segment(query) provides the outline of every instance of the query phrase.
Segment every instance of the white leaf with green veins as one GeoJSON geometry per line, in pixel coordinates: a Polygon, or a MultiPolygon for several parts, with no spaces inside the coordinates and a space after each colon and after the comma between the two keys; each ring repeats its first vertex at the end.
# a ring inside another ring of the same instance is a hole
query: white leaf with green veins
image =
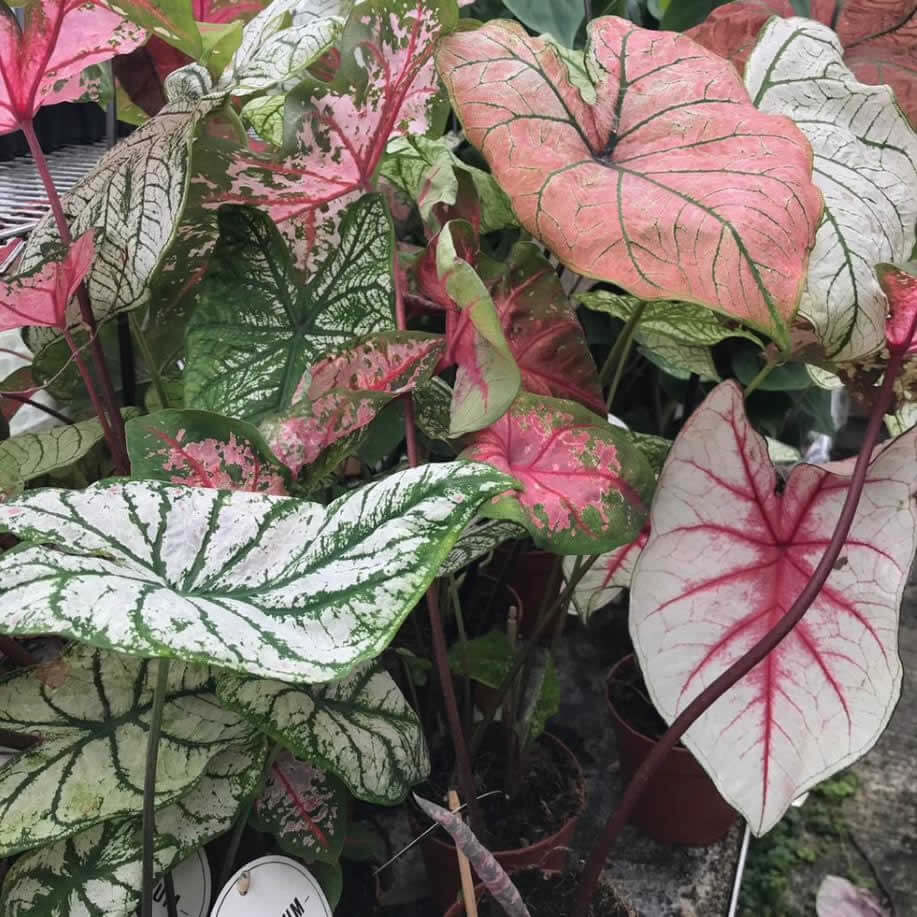
{"type": "Polygon", "coordinates": [[[476,524],[469,526],[456,543],[440,569],[439,576],[446,576],[457,572],[474,561],[487,554],[508,540],[527,537],[527,532],[523,526],[509,520],[495,519],[482,519],[476,524]]]}
{"type": "MultiPolygon", "coordinates": [[[[157,674],[155,661],[142,660],[77,645],[51,664],[12,674],[0,684],[0,728],[23,734],[37,734],[42,742],[13,757],[0,771],[0,855],[5,856],[66,837],[107,819],[139,813],[142,807],[146,744],[157,674]]],[[[156,791],[156,806],[164,806],[183,794],[195,783],[215,755],[252,735],[252,726],[219,705],[210,688],[211,673],[207,667],[176,663],[170,668],[159,749],[156,791]]],[[[54,574],[47,563],[44,575],[54,574]]],[[[131,612],[122,606],[123,617],[131,612]]]]}
{"type": "Polygon", "coordinates": [[[172,656],[285,680],[319,682],[346,675],[356,664],[381,652],[431,582],[450,549],[481,503],[512,486],[512,480],[485,465],[457,462],[406,470],[344,495],[326,507],[294,498],[175,485],[157,481],[101,481],[82,491],[38,490],[0,506],[0,528],[38,546],[21,547],[0,557],[0,632],[19,635],[54,633],[102,647],[145,656],[172,656]]]}
{"type": "MultiPolygon", "coordinates": [[[[216,100],[173,102],[103,156],[96,167],[61,199],[72,234],[75,238],[96,227],[96,255],[87,283],[96,320],[100,323],[113,314],[136,308],[148,301],[151,281],[175,235],[184,206],[189,180],[191,146],[200,121],[216,106],[216,100]]],[[[61,245],[53,215],[48,213],[29,236],[23,256],[22,270],[28,271],[45,261],[61,245]]],[[[70,322],[75,325],[80,321],[75,298],[71,303],[70,322]]]]}
{"type": "Polygon", "coordinates": [[[810,19],[774,19],[766,25],[745,69],[745,83],[755,105],[763,111],[791,117],[808,138],[814,151],[814,181],[824,195],[825,209],[809,259],[807,280],[799,312],[812,323],[829,357],[847,362],[877,351],[883,342],[887,302],[872,268],[876,263],[905,261],[914,247],[917,215],[917,137],[889,87],[859,83],[843,61],[844,50],[833,30],[810,19]]]}
{"type": "Polygon", "coordinates": [[[339,36],[352,4],[351,0],[275,0],[245,25],[241,43],[219,81],[217,90],[243,96],[268,90],[300,75],[326,51],[331,47],[339,36]]]}
{"type": "Polygon", "coordinates": [[[428,776],[430,767],[428,753],[421,723],[389,674],[377,665],[365,665],[342,680],[322,685],[300,686],[224,673],[219,674],[216,690],[221,701],[238,712],[297,756],[341,778],[356,798],[380,804],[394,804],[402,801],[411,787],[428,776]]]}
{"type": "MultiPolygon", "coordinates": [[[[43,846],[20,857],[7,874],[0,897],[0,912],[7,917],[25,917],[39,914],[43,917],[133,917],[139,904],[142,881],[142,821],[141,817],[108,820],[62,841],[43,846]]],[[[252,797],[260,784],[266,749],[262,738],[248,744],[234,746],[213,757],[199,781],[181,798],[158,811],[155,818],[154,867],[156,876],[165,873],[200,847],[231,828],[243,803],[252,797]]]]}

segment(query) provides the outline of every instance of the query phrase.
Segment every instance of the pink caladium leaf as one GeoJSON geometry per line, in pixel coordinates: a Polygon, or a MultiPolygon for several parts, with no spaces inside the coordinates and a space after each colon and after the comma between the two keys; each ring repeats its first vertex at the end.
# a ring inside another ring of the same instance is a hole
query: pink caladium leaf
{"type": "Polygon", "coordinates": [[[133,419],[126,424],[127,445],[133,477],[222,490],[238,490],[268,494],[283,495],[288,493],[289,473],[276,460],[258,430],[250,424],[204,411],[188,410],[163,410],[153,414],[133,419]]]}
{"type": "MultiPolygon", "coordinates": [[[[320,360],[305,377],[293,395],[293,408],[289,413],[266,421],[262,426],[271,449],[296,477],[336,443],[350,451],[355,447],[353,436],[366,428],[389,402],[430,379],[445,348],[445,340],[440,336],[415,332],[384,332],[365,337],[345,350],[320,360]]],[[[329,460],[335,465],[344,454],[336,454],[329,460]]]]}
{"type": "Polygon", "coordinates": [[[536,544],[562,554],[598,554],[635,540],[645,523],[654,484],[652,468],[625,432],[573,402],[521,393],[508,410],[494,425],[473,435],[461,458],[491,464],[520,481],[521,491],[507,491],[482,507],[482,515],[509,519],[524,526],[536,544]]]}
{"type": "Polygon", "coordinates": [[[881,287],[889,302],[889,316],[887,320],[885,332],[887,345],[890,350],[910,354],[917,353],[917,273],[888,264],[876,265],[876,271],[881,287]]]}
{"type": "MultiPolygon", "coordinates": [[[[898,101],[913,122],[917,123],[917,4],[914,0],[849,0],[845,4],[832,0],[813,0],[808,16],[830,26],[837,34],[845,50],[845,62],[861,81],[871,84],[890,84],[898,101]]],[[[771,16],[790,17],[795,16],[792,0],[738,0],[716,8],[706,20],[686,33],[699,43],[732,61],[742,70],[763,26],[771,16]]]]}
{"type": "Polygon", "coordinates": [[[268,5],[268,0],[192,0],[193,4],[194,17],[198,22],[217,23],[228,23],[238,20],[248,20],[258,13],[268,5]]]}
{"type": "Polygon", "coordinates": [[[26,5],[25,25],[22,31],[13,13],[6,5],[0,6],[0,134],[16,130],[23,124],[31,121],[42,105],[77,100],[85,91],[77,76],[88,66],[106,61],[118,54],[131,51],[147,40],[147,33],[110,10],[86,0],[43,0],[26,5]]]}
{"type": "Polygon", "coordinates": [[[246,149],[223,150],[224,166],[208,175],[207,205],[251,204],[268,211],[292,247],[298,265],[312,266],[338,244],[340,219],[346,207],[371,188],[372,180],[390,138],[428,131],[439,86],[432,58],[436,38],[454,28],[457,22],[456,0],[369,0],[354,8],[343,31],[341,65],[332,84],[309,81],[288,100],[304,109],[293,152],[281,159],[259,156],[246,149]]]}
{"type": "Polygon", "coordinates": [[[888,913],[872,893],[865,889],[854,885],[846,879],[838,876],[828,875],[821,881],[816,898],[816,917],[888,917],[888,913]]]}
{"type": "Polygon", "coordinates": [[[684,36],[640,29],[624,19],[604,16],[590,23],[585,62],[598,99],[587,104],[552,43],[528,36],[520,25],[494,21],[475,31],[459,31],[438,43],[437,64],[469,140],[483,152],[521,223],[575,272],[621,285],[642,299],[674,299],[699,303],[759,328],[785,344],[788,322],[796,311],[811,246],[822,211],[821,194],[812,182],[812,152],[803,134],[789,119],[757,112],[733,66],[684,36]]]}
{"type": "MultiPolygon", "coordinates": [[[[810,579],[831,538],[849,486],[854,461],[794,467],[781,493],[765,440],[752,429],[745,414],[741,389],[728,381],[717,387],[689,420],[675,441],[659,480],[651,514],[651,534],[636,567],[631,585],[630,628],[641,667],[655,706],[670,723],[687,704],[780,621],[810,579]]],[[[916,429],[878,448],[871,462],[856,517],[835,568],[805,617],[772,653],[710,708],[686,733],[684,741],[713,778],[723,796],[742,812],[756,835],[771,829],[799,794],[856,760],[874,744],[888,721],[900,691],[901,667],[897,652],[898,610],[917,544],[917,511],[914,500],[917,433],[916,429]]]]}
{"type": "Polygon", "coordinates": [[[95,254],[94,231],[87,231],[74,242],[61,260],[49,260],[36,269],[14,277],[7,281],[0,281],[0,332],[28,326],[42,326],[62,329],[67,326],[67,306],[91,268],[95,254]]]}

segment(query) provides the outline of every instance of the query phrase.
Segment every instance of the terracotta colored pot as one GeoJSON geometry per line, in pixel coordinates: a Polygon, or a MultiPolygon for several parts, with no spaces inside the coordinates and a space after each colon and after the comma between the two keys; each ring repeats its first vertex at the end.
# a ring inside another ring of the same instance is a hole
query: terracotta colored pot
{"type": "MultiPolygon", "coordinates": [[[[727,834],[737,818],[737,813],[720,795],[712,781],[687,748],[677,747],[671,750],[649,781],[629,820],[659,842],[692,846],[704,846],[718,842],[727,834]]],[[[628,781],[657,742],[633,728],[616,708],[606,686],[606,694],[615,730],[623,778],[628,781]]],[[[615,665],[609,675],[609,681],[625,674],[636,665],[634,655],[629,655],[615,665]]]]}
{"type": "MultiPolygon", "coordinates": [[[[558,831],[532,845],[494,852],[494,856],[504,869],[510,873],[529,867],[542,867],[545,871],[561,870],[565,868],[577,821],[585,804],[582,770],[576,758],[567,746],[556,737],[546,732],[537,741],[549,741],[562,750],[574,765],[578,783],[580,800],[578,811],[561,826],[558,831]]],[[[426,837],[421,845],[431,887],[431,895],[438,911],[445,911],[456,901],[460,888],[460,882],[455,847],[440,830],[426,837]]]]}

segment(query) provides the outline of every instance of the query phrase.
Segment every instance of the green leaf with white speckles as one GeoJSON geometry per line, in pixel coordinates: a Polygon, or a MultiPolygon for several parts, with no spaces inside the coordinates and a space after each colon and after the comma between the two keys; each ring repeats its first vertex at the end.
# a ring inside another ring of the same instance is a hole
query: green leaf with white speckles
{"type": "Polygon", "coordinates": [[[393,804],[403,800],[411,786],[426,778],[430,765],[421,723],[388,673],[375,665],[365,665],[343,680],[321,685],[295,686],[275,681],[243,677],[229,673],[221,674],[217,681],[217,692],[220,699],[300,757],[340,777],[357,798],[381,804],[393,804]]]}
{"type": "Polygon", "coordinates": [[[353,337],[394,328],[394,293],[392,280],[393,232],[383,201],[378,195],[366,195],[349,208],[342,225],[340,246],[308,277],[298,271],[281,236],[266,214],[243,208],[228,208],[220,214],[221,236],[214,251],[209,272],[200,285],[197,304],[187,334],[186,404],[255,422],[290,406],[295,390],[306,370],[330,349],[347,344],[353,337]]]}
{"type": "MultiPolygon", "coordinates": [[[[26,735],[38,734],[42,742],[17,755],[0,770],[0,855],[5,856],[62,838],[109,819],[141,812],[145,769],[144,753],[157,674],[156,663],[78,645],[51,664],[15,673],[0,684],[0,728],[26,735]]],[[[163,807],[183,794],[196,782],[214,756],[253,734],[250,725],[219,705],[210,688],[211,671],[203,666],[176,664],[170,668],[163,715],[156,789],[156,804],[163,807]]]]}
{"type": "Polygon", "coordinates": [[[513,485],[512,480],[488,467],[469,463],[445,463],[406,470],[346,494],[326,507],[294,498],[183,486],[155,481],[102,481],[82,491],[38,490],[0,506],[0,528],[32,544],[0,556],[0,632],[18,635],[51,633],[139,655],[172,656],[286,680],[319,682],[346,675],[357,663],[381,652],[429,585],[454,542],[483,501],[513,485]]]}
{"type": "MultiPolygon", "coordinates": [[[[25,917],[40,914],[44,917],[130,917],[140,904],[142,841],[141,817],[109,820],[66,839],[34,850],[19,858],[7,874],[0,899],[0,911],[7,917],[25,917]]],[[[231,828],[241,805],[257,791],[263,769],[265,746],[262,737],[248,744],[234,746],[213,757],[200,780],[182,797],[155,813],[154,874],[162,875],[202,845],[231,828]]]]}
{"type": "Polygon", "coordinates": [[[101,0],[102,4],[151,32],[166,42],[193,58],[201,56],[203,49],[201,38],[194,16],[191,0],[101,0]]]}

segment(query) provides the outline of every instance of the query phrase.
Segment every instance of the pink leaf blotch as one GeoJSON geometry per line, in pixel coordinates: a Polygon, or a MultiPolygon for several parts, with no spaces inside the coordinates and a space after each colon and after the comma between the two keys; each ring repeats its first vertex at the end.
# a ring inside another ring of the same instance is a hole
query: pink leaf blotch
{"type": "Polygon", "coordinates": [[[917,353],[917,274],[889,264],[876,265],[876,272],[881,286],[889,302],[889,312],[885,332],[887,345],[892,352],[917,353]]]}
{"type": "Polygon", "coordinates": [[[512,23],[492,22],[475,31],[459,31],[438,43],[437,64],[470,141],[483,152],[522,225],[548,246],[568,267],[585,275],[619,284],[642,298],[689,300],[730,315],[785,341],[787,322],[795,313],[822,207],[821,194],[812,182],[812,151],[803,134],[789,119],[757,112],[733,66],[682,35],[640,29],[624,19],[603,16],[590,24],[586,59],[596,85],[597,104],[586,103],[553,46],[512,23]]]}
{"type": "Polygon", "coordinates": [[[0,7],[0,134],[16,130],[23,124],[31,121],[42,105],[76,100],[84,91],[77,76],[88,66],[106,61],[118,54],[130,52],[148,38],[146,32],[103,6],[86,0],[42,0],[26,4],[25,25],[21,31],[13,13],[8,7],[0,7]]]}
{"type": "MultiPolygon", "coordinates": [[[[715,678],[759,640],[781,619],[801,592],[827,548],[848,489],[854,461],[795,467],[781,494],[764,439],[752,429],[745,414],[741,390],[731,381],[718,386],[688,421],[673,446],[659,480],[650,517],[651,534],[636,567],[631,586],[630,627],[640,664],[655,705],[669,722],[715,678]]],[[[765,660],[713,705],[687,732],[684,740],[730,802],[742,812],[757,835],[771,829],[798,795],[855,760],[873,745],[888,721],[900,691],[901,667],[897,652],[898,610],[917,544],[917,514],[914,503],[917,429],[877,449],[871,461],[858,510],[840,556],[823,589],[800,623],[765,660]]]]}

